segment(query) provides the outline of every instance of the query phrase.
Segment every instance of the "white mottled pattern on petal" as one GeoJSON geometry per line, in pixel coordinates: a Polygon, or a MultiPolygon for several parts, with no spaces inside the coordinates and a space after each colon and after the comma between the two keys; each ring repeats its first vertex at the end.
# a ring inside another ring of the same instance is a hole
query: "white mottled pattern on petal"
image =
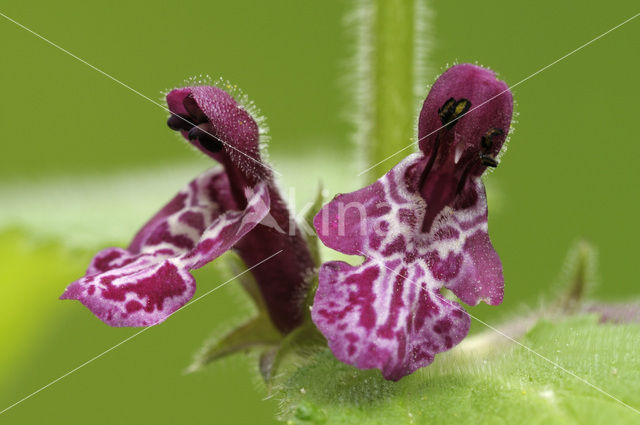
{"type": "Polygon", "coordinates": [[[192,181],[140,230],[127,250],[119,248],[107,248],[96,255],[89,266],[85,276],[69,285],[61,299],[78,299],[103,321],[112,326],[146,326],[159,323],[191,299],[195,291],[195,282],[189,271],[201,267],[227,251],[267,215],[270,203],[267,184],[260,182],[248,196],[248,205],[242,210],[227,209],[234,202],[228,190],[228,180],[226,174],[218,168],[207,171],[192,181]]]}
{"type": "Polygon", "coordinates": [[[375,183],[356,192],[337,196],[319,212],[314,221],[319,236],[326,245],[347,254],[363,255],[366,259],[360,266],[352,266],[343,262],[328,262],[321,267],[318,287],[312,312],[313,321],[327,338],[331,349],[340,360],[361,368],[379,368],[386,378],[396,380],[432,362],[435,354],[449,349],[466,336],[470,322],[469,317],[459,305],[442,297],[440,291],[443,287],[450,288],[464,303],[475,304],[482,299],[494,305],[501,302],[503,289],[502,270],[499,259],[487,236],[487,209],[484,188],[480,178],[471,181],[475,202],[460,209],[444,208],[434,221],[428,232],[422,232],[421,228],[427,204],[420,194],[409,182],[408,173],[424,161],[422,154],[414,154],[405,159],[375,183]],[[363,205],[364,216],[354,207],[346,212],[345,205],[363,205]]]}

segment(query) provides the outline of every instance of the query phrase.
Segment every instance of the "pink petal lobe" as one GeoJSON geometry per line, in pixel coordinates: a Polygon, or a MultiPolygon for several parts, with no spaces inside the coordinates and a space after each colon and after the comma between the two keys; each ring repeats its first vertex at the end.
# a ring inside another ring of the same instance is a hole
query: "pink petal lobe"
{"type": "Polygon", "coordinates": [[[494,305],[502,300],[503,284],[500,261],[491,244],[487,232],[487,208],[484,188],[479,177],[473,179],[466,189],[463,200],[443,209],[435,218],[429,230],[424,232],[421,225],[428,206],[419,190],[416,170],[423,168],[426,160],[421,153],[406,158],[375,183],[358,191],[337,197],[323,208],[313,220],[321,240],[328,246],[347,254],[361,255],[366,258],[360,267],[341,262],[330,262],[322,266],[312,312],[313,321],[329,341],[331,349],[340,360],[361,368],[379,368],[386,378],[396,380],[433,361],[435,354],[450,349],[465,336],[469,328],[469,317],[457,303],[444,299],[439,292],[444,287],[450,288],[462,301],[474,305],[482,299],[494,305]],[[361,211],[369,212],[356,217],[346,212],[345,205],[362,203],[361,211]]]}
{"type": "Polygon", "coordinates": [[[163,321],[190,300],[195,291],[195,281],[188,271],[171,260],[141,256],[130,265],[97,275],[86,276],[71,284],[63,294],[60,299],[77,299],[104,322],[112,326],[147,326],[154,325],[163,321]]]}
{"type": "Polygon", "coordinates": [[[245,209],[241,211],[228,211],[221,215],[202,233],[198,242],[192,250],[181,257],[181,263],[190,269],[200,268],[233,247],[242,238],[259,224],[269,213],[270,201],[267,183],[261,183],[256,186],[256,192],[247,195],[248,203],[245,209]]]}
{"type": "Polygon", "coordinates": [[[432,362],[435,354],[450,349],[464,338],[469,331],[470,318],[457,303],[444,299],[435,288],[430,288],[421,268],[415,267],[411,268],[398,261],[386,262],[383,267],[367,259],[361,266],[354,267],[342,262],[325,262],[320,271],[320,283],[312,312],[313,321],[327,338],[329,346],[338,359],[362,369],[378,368],[386,379],[397,380],[432,362]]]}
{"type": "Polygon", "coordinates": [[[78,299],[104,322],[112,326],[147,326],[160,323],[191,299],[195,291],[195,282],[189,271],[203,266],[229,249],[264,218],[268,212],[270,202],[267,183],[260,183],[254,187],[255,192],[247,193],[247,207],[242,210],[224,210],[232,204],[229,191],[221,189],[228,186],[227,176],[223,171],[213,169],[205,172],[190,183],[140,230],[127,250],[116,248],[107,248],[96,255],[90,264],[85,276],[69,285],[60,299],[78,299]]]}

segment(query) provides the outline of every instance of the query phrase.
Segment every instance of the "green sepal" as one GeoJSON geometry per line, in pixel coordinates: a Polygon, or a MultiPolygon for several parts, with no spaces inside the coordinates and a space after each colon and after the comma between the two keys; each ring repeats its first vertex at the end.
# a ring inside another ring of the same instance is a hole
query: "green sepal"
{"type": "Polygon", "coordinates": [[[309,283],[304,305],[304,320],[312,326],[310,314],[318,284],[318,275],[317,271],[322,262],[321,257],[321,245],[313,224],[313,220],[324,204],[324,191],[320,183],[315,200],[305,215],[305,224],[309,231],[306,238],[308,246],[312,256],[316,268],[309,277],[309,283]]]}
{"type": "Polygon", "coordinates": [[[324,201],[324,197],[322,184],[320,184],[314,201],[307,211],[304,217],[305,223],[305,227],[308,231],[306,236],[307,244],[311,253],[315,266],[319,267],[321,263],[320,248],[319,240],[313,224],[313,220],[316,214],[319,212],[323,205],[324,201]]]}
{"type": "Polygon", "coordinates": [[[270,347],[274,347],[282,340],[282,336],[271,323],[268,318],[263,315],[258,315],[228,333],[220,339],[215,339],[205,344],[201,351],[187,370],[189,372],[195,371],[200,369],[212,362],[228,355],[243,351],[250,349],[270,347]]]}
{"type": "Polygon", "coordinates": [[[256,315],[244,323],[236,327],[221,337],[214,338],[205,343],[193,363],[188,367],[187,372],[196,371],[216,360],[235,353],[252,349],[264,349],[270,347],[276,347],[283,338],[282,334],[273,324],[269,316],[265,303],[258,286],[251,273],[244,273],[248,268],[237,255],[229,253],[225,258],[231,272],[237,276],[237,280],[249,295],[257,311],[256,315]]]}
{"type": "Polygon", "coordinates": [[[306,320],[301,326],[295,329],[284,338],[275,350],[266,350],[261,359],[261,372],[265,381],[270,386],[289,371],[304,364],[305,360],[311,357],[318,351],[326,348],[326,341],[324,337],[310,320],[306,320]]]}

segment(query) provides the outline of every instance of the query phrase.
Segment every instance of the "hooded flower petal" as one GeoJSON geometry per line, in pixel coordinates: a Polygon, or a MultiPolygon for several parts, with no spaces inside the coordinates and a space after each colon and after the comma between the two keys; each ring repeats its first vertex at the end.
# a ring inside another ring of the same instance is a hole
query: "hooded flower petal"
{"type": "Polygon", "coordinates": [[[504,83],[497,80],[491,71],[472,65],[454,66],[439,78],[424,104],[420,119],[421,153],[410,155],[374,184],[349,194],[339,195],[319,212],[313,221],[320,238],[328,246],[346,254],[365,256],[365,261],[358,267],[342,262],[326,262],[319,271],[319,285],[312,312],[313,321],[328,340],[330,348],[340,360],[364,369],[379,368],[385,378],[396,380],[432,362],[435,354],[450,349],[468,333],[470,319],[458,303],[445,299],[441,294],[442,287],[449,289],[464,302],[473,305],[482,300],[492,305],[499,304],[503,297],[502,265],[488,237],[486,196],[480,176],[487,166],[497,166],[496,157],[508,131],[512,109],[511,96],[504,83]],[[493,97],[500,106],[470,112],[478,116],[468,121],[465,115],[474,104],[480,105],[493,97]],[[507,101],[498,101],[505,92],[507,101]]]}
{"type": "Polygon", "coordinates": [[[228,93],[218,87],[210,86],[193,86],[172,90],[167,96],[167,103],[172,114],[168,121],[168,126],[180,133],[192,144],[201,151],[224,165],[226,170],[231,176],[235,185],[251,185],[266,179],[270,179],[270,169],[261,161],[259,144],[260,132],[258,125],[248,111],[244,108],[228,93]]]}
{"type": "Polygon", "coordinates": [[[79,300],[104,322],[112,326],[147,326],[161,322],[187,302],[195,293],[195,282],[189,271],[203,266],[229,249],[259,223],[268,213],[270,200],[266,183],[257,184],[257,191],[249,197],[247,206],[242,211],[224,208],[234,204],[229,192],[227,175],[223,171],[213,169],[204,173],[190,183],[154,217],[138,233],[127,250],[116,248],[108,248],[97,254],[92,261],[85,276],[69,286],[60,298],[79,300]]]}

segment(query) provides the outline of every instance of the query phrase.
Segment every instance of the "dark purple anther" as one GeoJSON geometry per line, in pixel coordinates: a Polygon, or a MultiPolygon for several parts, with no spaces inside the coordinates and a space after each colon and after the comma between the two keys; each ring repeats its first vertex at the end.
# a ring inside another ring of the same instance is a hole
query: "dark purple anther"
{"type": "Polygon", "coordinates": [[[172,114],[167,120],[167,124],[169,128],[175,131],[184,130],[188,131],[193,127],[193,123],[191,123],[189,116],[183,115],[172,114]]]}

